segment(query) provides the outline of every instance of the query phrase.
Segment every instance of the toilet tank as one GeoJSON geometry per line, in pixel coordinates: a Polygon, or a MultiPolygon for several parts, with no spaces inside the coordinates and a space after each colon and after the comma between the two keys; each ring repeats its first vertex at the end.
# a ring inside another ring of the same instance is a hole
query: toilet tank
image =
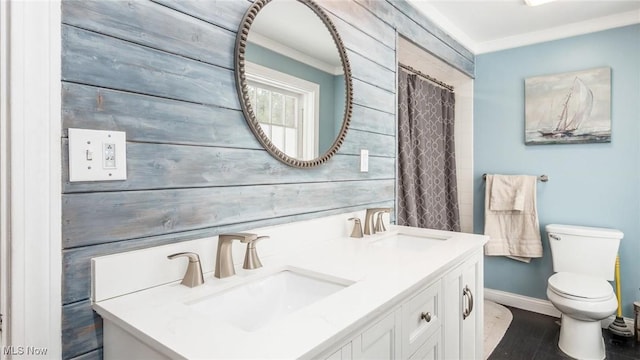
{"type": "Polygon", "coordinates": [[[623,233],[619,230],[603,228],[550,224],[545,227],[550,245],[554,272],[570,272],[600,277],[610,281],[614,280],[615,261],[620,241],[623,237],[623,233]]]}

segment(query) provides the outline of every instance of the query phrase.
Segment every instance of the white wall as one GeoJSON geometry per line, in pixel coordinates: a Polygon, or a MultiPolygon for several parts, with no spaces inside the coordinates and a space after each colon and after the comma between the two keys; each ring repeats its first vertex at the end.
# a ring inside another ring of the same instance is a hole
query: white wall
{"type": "Polygon", "coordinates": [[[400,36],[397,55],[400,63],[410,66],[423,73],[433,77],[454,87],[456,101],[455,112],[455,139],[456,165],[458,185],[458,193],[461,227],[461,232],[473,233],[473,80],[444,62],[400,36]]]}
{"type": "MultiPolygon", "coordinates": [[[[12,346],[15,352],[25,351],[24,358],[32,358],[25,349],[46,352],[46,358],[60,358],[61,348],[61,214],[61,146],[60,38],[60,2],[17,1],[3,2],[0,6],[0,57],[2,61],[0,73],[0,125],[2,154],[0,168],[2,207],[0,246],[2,253],[2,299],[0,303],[3,320],[2,345],[12,346]]],[[[3,351],[0,355],[0,359],[12,358],[3,351]]]]}

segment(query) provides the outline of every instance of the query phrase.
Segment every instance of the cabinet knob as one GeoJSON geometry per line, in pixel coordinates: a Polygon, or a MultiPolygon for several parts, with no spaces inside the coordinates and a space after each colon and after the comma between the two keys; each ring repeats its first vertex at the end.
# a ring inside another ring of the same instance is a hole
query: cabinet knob
{"type": "Polygon", "coordinates": [[[431,312],[424,312],[422,313],[421,314],[421,319],[425,320],[426,322],[430,322],[432,317],[430,313],[431,312]]]}

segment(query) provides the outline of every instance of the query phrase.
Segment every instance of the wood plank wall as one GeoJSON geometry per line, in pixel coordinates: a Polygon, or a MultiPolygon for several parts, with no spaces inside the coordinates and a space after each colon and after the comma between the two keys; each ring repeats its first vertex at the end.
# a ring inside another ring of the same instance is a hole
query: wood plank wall
{"type": "Polygon", "coordinates": [[[62,221],[63,239],[63,359],[102,359],[102,322],[90,306],[90,257],[98,256],[234,231],[307,219],[375,206],[393,206],[395,189],[396,31],[468,74],[473,75],[474,56],[403,1],[356,0],[352,1],[317,1],[330,15],[346,46],[353,74],[354,100],[352,124],[344,145],[336,156],[325,165],[307,170],[291,168],[274,159],[262,149],[250,131],[240,110],[233,77],[233,55],[236,30],[250,2],[246,0],[188,1],[181,0],[91,1],[63,1],[62,35],[63,155],[62,221]],[[74,183],[68,182],[68,127],[127,131],[128,180],[118,182],[74,183]],[[370,168],[368,173],[358,172],[360,148],[370,151],[370,168]]]}

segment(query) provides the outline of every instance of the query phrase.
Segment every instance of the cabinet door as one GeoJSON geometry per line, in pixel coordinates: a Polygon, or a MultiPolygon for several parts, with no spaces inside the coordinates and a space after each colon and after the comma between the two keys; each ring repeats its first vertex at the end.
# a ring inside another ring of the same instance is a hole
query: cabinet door
{"type": "Polygon", "coordinates": [[[104,344],[103,349],[103,360],[109,360],[132,359],[169,360],[169,357],[159,352],[155,349],[144,343],[119,326],[114,324],[112,321],[105,320],[103,323],[104,344]]]}
{"type": "Polygon", "coordinates": [[[438,331],[430,337],[408,360],[438,360],[442,359],[441,338],[441,333],[442,332],[438,331]]]}
{"type": "Polygon", "coordinates": [[[324,359],[327,360],[352,360],[352,343],[348,343],[341,348],[336,351],[328,357],[324,359]]]}
{"type": "Polygon", "coordinates": [[[400,309],[386,316],[376,323],[368,328],[360,335],[353,339],[352,344],[352,349],[353,359],[400,359],[400,337],[398,333],[400,309]]]}
{"type": "Polygon", "coordinates": [[[483,355],[483,262],[482,253],[479,252],[459,266],[455,268],[444,277],[444,321],[443,326],[444,336],[443,340],[444,350],[444,358],[449,359],[481,359],[483,355]]]}

